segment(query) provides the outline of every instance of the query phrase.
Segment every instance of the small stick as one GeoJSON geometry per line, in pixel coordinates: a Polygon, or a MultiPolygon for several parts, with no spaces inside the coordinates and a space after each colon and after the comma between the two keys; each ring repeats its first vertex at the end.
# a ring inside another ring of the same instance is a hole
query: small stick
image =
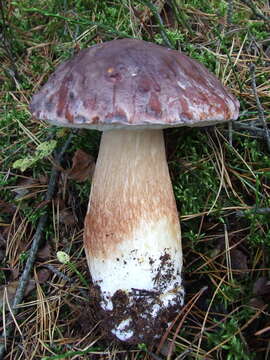
{"type": "Polygon", "coordinates": [[[140,3],[148,7],[152,12],[154,16],[155,17],[159,27],[161,36],[166,46],[170,47],[168,48],[173,48],[172,42],[170,40],[166,31],[166,29],[163,23],[162,17],[160,15],[155,5],[151,2],[147,0],[139,0],[140,3]]]}
{"type": "MultiPolygon", "coordinates": [[[[72,285],[73,283],[74,285],[76,281],[72,279],[60,271],[52,265],[51,264],[42,265],[48,269],[56,275],[61,279],[62,279],[72,285]]],[[[85,300],[86,298],[87,300],[88,296],[87,291],[81,288],[79,288],[79,291],[85,300]]],[[[86,299],[85,301],[87,301],[86,299]]]]}
{"type": "Polygon", "coordinates": [[[228,28],[231,24],[232,25],[233,14],[234,2],[233,0],[227,0],[228,6],[227,10],[227,14],[226,18],[227,26],[228,28]]]}
{"type": "Polygon", "coordinates": [[[242,2],[248,6],[252,11],[255,16],[265,21],[270,22],[270,18],[261,13],[258,9],[254,4],[253,0],[241,0],[241,2],[242,2]]]}
{"type": "MultiPolygon", "coordinates": [[[[226,28],[228,28],[232,25],[233,11],[233,0],[227,0],[228,5],[226,17],[226,28]]],[[[229,143],[232,147],[233,139],[233,132],[232,121],[229,121],[228,125],[229,139],[229,143]]],[[[225,35],[224,33],[224,37],[225,39],[225,35]]]]}
{"type": "Polygon", "coordinates": [[[252,208],[246,211],[239,210],[235,211],[236,216],[240,217],[244,217],[245,215],[246,214],[250,212],[250,213],[255,214],[266,215],[270,214],[270,208],[259,208],[253,207],[255,208],[252,208]]]}
{"type": "Polygon", "coordinates": [[[9,59],[11,64],[10,69],[5,67],[1,66],[4,70],[6,74],[7,75],[13,80],[15,87],[16,85],[17,80],[18,82],[19,77],[14,54],[12,50],[12,45],[11,41],[12,37],[12,34],[10,34],[12,27],[7,23],[5,14],[7,5],[1,0],[0,1],[0,18],[2,23],[1,30],[1,39],[2,45],[0,46],[4,51],[6,55],[9,59]]]}
{"type": "Polygon", "coordinates": [[[45,264],[47,265],[42,265],[46,268],[52,272],[56,275],[61,279],[62,279],[67,282],[72,284],[72,283],[76,282],[75,281],[60,271],[52,265],[50,264],[45,264]]]}
{"type": "MultiPolygon", "coordinates": [[[[40,217],[35,234],[34,235],[28,258],[23,272],[20,278],[19,282],[11,309],[13,316],[9,315],[7,320],[7,324],[9,324],[5,330],[5,336],[9,338],[12,334],[13,327],[14,325],[12,319],[17,314],[19,309],[16,307],[22,302],[26,286],[29,280],[31,271],[35,261],[36,255],[40,245],[43,231],[48,217],[47,213],[40,217]]],[[[52,200],[55,190],[59,173],[59,170],[55,167],[54,167],[51,174],[45,198],[45,201],[49,201],[52,200]]],[[[70,144],[70,143],[74,135],[75,134],[71,133],[67,140],[55,157],[56,162],[59,164],[62,159],[63,155],[70,144]]],[[[0,360],[2,360],[5,354],[6,348],[4,343],[0,344],[0,360]]]]}
{"type": "Polygon", "coordinates": [[[258,137],[265,138],[265,134],[264,130],[258,127],[250,125],[240,122],[234,122],[233,125],[234,128],[237,129],[241,130],[242,129],[248,132],[252,135],[256,137],[258,137]]]}
{"type": "Polygon", "coordinates": [[[270,153],[270,138],[269,131],[264,114],[264,110],[261,104],[260,100],[258,96],[256,85],[255,72],[255,66],[252,62],[249,67],[251,76],[251,80],[253,93],[255,97],[258,113],[259,120],[260,120],[263,126],[263,128],[265,132],[265,136],[267,144],[268,150],[270,153]]]}

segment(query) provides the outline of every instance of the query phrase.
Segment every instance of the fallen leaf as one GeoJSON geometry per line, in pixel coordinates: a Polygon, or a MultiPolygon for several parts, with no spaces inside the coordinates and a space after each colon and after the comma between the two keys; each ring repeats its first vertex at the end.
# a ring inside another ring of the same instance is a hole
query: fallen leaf
{"type": "Polygon", "coordinates": [[[46,175],[39,175],[37,179],[38,179],[39,183],[44,185],[48,184],[48,176],[46,175]]]}
{"type": "MultiPolygon", "coordinates": [[[[2,309],[3,305],[3,304],[6,300],[5,293],[7,294],[9,304],[12,305],[16,292],[17,288],[19,284],[19,281],[14,281],[12,282],[11,282],[7,285],[0,286],[0,306],[2,309]]],[[[26,296],[35,288],[36,284],[34,280],[30,280],[27,285],[25,291],[24,296],[26,296]]]]}
{"type": "Polygon", "coordinates": [[[241,271],[238,274],[239,277],[243,277],[248,270],[248,258],[241,250],[234,248],[230,250],[231,261],[231,265],[232,269],[241,271]]]}
{"type": "Polygon", "coordinates": [[[40,260],[46,261],[50,259],[51,257],[51,247],[49,243],[47,242],[44,247],[43,247],[38,251],[37,256],[40,260]]]}
{"type": "Polygon", "coordinates": [[[8,203],[2,200],[0,200],[0,206],[1,214],[7,214],[11,215],[15,213],[16,209],[16,206],[13,204],[8,203]]]}
{"type": "Polygon", "coordinates": [[[45,201],[41,201],[35,208],[36,209],[40,209],[44,207],[50,203],[51,203],[51,200],[43,200],[45,201]]]}
{"type": "Polygon", "coordinates": [[[261,309],[265,306],[265,302],[260,298],[258,297],[254,297],[250,299],[249,304],[250,306],[254,308],[261,309]]]}
{"type": "Polygon", "coordinates": [[[68,177],[76,181],[81,182],[88,180],[92,178],[94,172],[95,166],[94,158],[90,155],[80,149],[78,149],[75,153],[72,160],[72,165],[71,169],[67,170],[68,177]]]}
{"type": "MultiPolygon", "coordinates": [[[[243,250],[239,247],[232,247],[229,252],[230,259],[231,265],[232,270],[237,270],[239,271],[235,272],[235,276],[242,278],[247,275],[248,269],[248,257],[243,250]]],[[[215,257],[216,256],[220,253],[225,253],[225,244],[224,239],[220,239],[217,244],[217,245],[213,251],[212,250],[211,256],[215,257]]],[[[234,245],[231,241],[230,246],[234,245]]],[[[224,256],[224,262],[225,260],[225,254],[224,256]]]]}
{"type": "Polygon", "coordinates": [[[173,354],[175,351],[175,344],[170,342],[167,339],[163,344],[160,350],[160,352],[163,356],[168,357],[169,354],[173,354]]]}
{"type": "Polygon", "coordinates": [[[15,197],[15,200],[21,200],[25,195],[29,194],[32,190],[32,188],[36,182],[33,178],[27,177],[29,178],[24,178],[19,180],[17,184],[11,191],[17,194],[15,197]]]}
{"type": "Polygon", "coordinates": [[[5,250],[4,250],[0,248],[0,262],[1,264],[4,259],[5,257],[5,250]]]}
{"type": "Polygon", "coordinates": [[[253,286],[253,294],[257,296],[268,295],[270,294],[270,282],[268,278],[266,277],[259,277],[255,282],[253,286]]]}
{"type": "Polygon", "coordinates": [[[73,225],[75,225],[77,221],[76,220],[74,216],[71,211],[67,209],[62,209],[64,210],[60,210],[59,215],[59,219],[60,223],[70,226],[73,225]]]}
{"type": "Polygon", "coordinates": [[[2,262],[5,256],[6,248],[6,240],[1,233],[1,229],[0,231],[0,263],[2,262]]]}
{"type": "Polygon", "coordinates": [[[51,273],[49,269],[44,268],[37,270],[37,277],[40,284],[45,284],[43,283],[47,282],[51,275],[51,273]]]}
{"type": "Polygon", "coordinates": [[[20,274],[19,266],[16,266],[9,269],[10,276],[9,274],[9,281],[14,281],[18,279],[20,274]]]}

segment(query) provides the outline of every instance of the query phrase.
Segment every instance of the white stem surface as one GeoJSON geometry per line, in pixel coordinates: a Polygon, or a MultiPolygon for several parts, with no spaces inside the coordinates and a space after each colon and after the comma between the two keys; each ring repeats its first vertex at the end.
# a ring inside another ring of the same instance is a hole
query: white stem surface
{"type": "Polygon", "coordinates": [[[105,317],[109,318],[107,326],[112,334],[122,341],[141,342],[154,335],[161,321],[169,321],[170,313],[178,311],[182,305],[184,294],[181,275],[182,263],[181,235],[178,215],[167,164],[162,130],[116,130],[103,133],[92,186],[88,210],[85,222],[85,248],[89,267],[94,284],[98,286],[100,294],[100,303],[105,317]]]}

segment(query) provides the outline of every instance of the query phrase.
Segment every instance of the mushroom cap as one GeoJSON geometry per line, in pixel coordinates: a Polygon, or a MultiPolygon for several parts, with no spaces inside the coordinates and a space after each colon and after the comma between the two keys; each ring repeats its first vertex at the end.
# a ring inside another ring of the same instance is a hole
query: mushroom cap
{"type": "Polygon", "coordinates": [[[38,93],[34,95],[30,107],[31,112],[35,117],[59,126],[65,126],[103,130],[115,128],[163,128],[181,126],[203,126],[236,119],[239,111],[239,102],[220,82],[220,81],[201,64],[180,52],[151,43],[134,39],[120,39],[96,45],[82,50],[72,58],[59,66],[38,93]]]}

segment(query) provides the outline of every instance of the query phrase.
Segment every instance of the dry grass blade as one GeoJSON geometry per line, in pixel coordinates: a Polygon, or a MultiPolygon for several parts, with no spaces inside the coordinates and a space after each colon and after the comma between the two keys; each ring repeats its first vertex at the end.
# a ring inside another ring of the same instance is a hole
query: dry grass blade
{"type": "Polygon", "coordinates": [[[266,121],[264,113],[264,110],[261,104],[260,100],[258,96],[256,83],[255,74],[255,65],[251,63],[250,68],[251,78],[252,84],[252,88],[254,96],[256,100],[256,103],[258,111],[258,116],[260,121],[261,121],[265,134],[268,150],[270,153],[270,139],[269,130],[266,121]]]}
{"type": "MultiPolygon", "coordinates": [[[[10,311],[12,318],[17,325],[14,315],[18,312],[16,306],[21,302],[23,298],[26,285],[29,279],[30,273],[32,269],[39,246],[40,245],[41,235],[47,220],[47,213],[40,218],[30,251],[24,270],[20,278],[19,286],[18,286],[12,306],[10,309],[10,311]]],[[[55,190],[58,174],[58,170],[53,170],[48,187],[45,200],[51,200],[55,190]]],[[[63,154],[70,143],[72,139],[73,135],[72,133],[66,142],[59,152],[57,156],[57,160],[61,161],[63,154]]],[[[8,336],[12,333],[12,325],[9,325],[5,330],[5,335],[8,336]]],[[[0,344],[0,359],[2,359],[4,355],[5,350],[5,346],[0,344]]]]}

